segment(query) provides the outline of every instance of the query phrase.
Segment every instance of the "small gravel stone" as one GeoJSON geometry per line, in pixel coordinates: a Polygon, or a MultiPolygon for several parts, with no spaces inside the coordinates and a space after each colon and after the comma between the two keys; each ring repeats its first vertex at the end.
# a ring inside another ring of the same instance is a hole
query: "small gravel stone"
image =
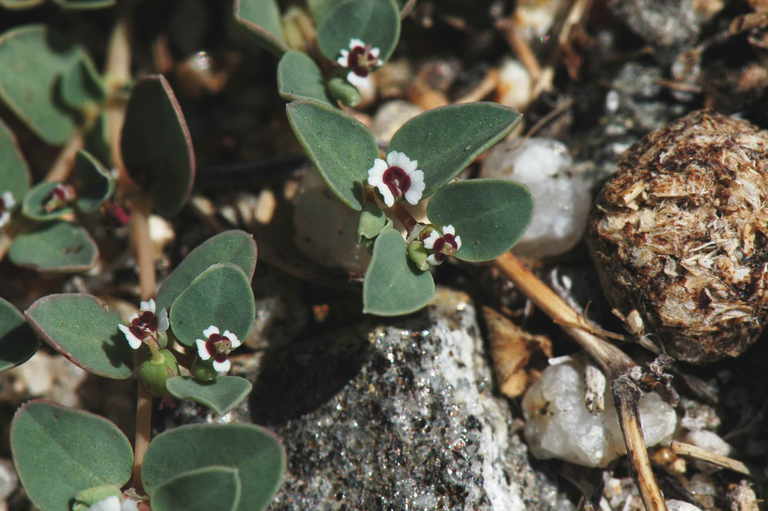
{"type": "Polygon", "coordinates": [[[556,140],[541,138],[530,138],[525,140],[515,139],[506,141],[496,146],[484,161],[481,172],[482,177],[508,179],[527,186],[534,198],[534,210],[531,224],[513,250],[517,254],[533,257],[542,257],[559,255],[571,249],[580,239],[584,229],[591,202],[590,183],[573,170],[571,157],[566,146],[556,140]]]}

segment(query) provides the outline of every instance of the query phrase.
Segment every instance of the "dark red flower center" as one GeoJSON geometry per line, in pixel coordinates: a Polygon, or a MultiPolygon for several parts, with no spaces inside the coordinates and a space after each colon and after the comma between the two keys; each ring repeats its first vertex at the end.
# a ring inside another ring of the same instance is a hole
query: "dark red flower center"
{"type": "Polygon", "coordinates": [[[362,77],[366,77],[370,71],[377,63],[378,59],[370,53],[370,46],[356,46],[349,51],[347,63],[349,68],[356,74],[362,77]]]}
{"type": "Polygon", "coordinates": [[[411,179],[407,172],[401,168],[396,166],[391,166],[383,173],[382,182],[388,186],[394,197],[400,197],[407,192],[411,185],[411,179]]]}
{"type": "Polygon", "coordinates": [[[131,322],[129,328],[133,335],[142,340],[148,336],[153,334],[157,331],[158,325],[157,317],[152,311],[142,311],[140,315],[131,322]]]}
{"type": "Polygon", "coordinates": [[[434,256],[438,261],[443,261],[447,255],[453,254],[459,248],[457,243],[453,234],[445,234],[436,240],[433,246],[434,256]]]}
{"type": "Polygon", "coordinates": [[[229,338],[215,333],[208,337],[206,344],[206,348],[209,354],[213,357],[215,361],[220,363],[225,361],[232,350],[229,338]]]}

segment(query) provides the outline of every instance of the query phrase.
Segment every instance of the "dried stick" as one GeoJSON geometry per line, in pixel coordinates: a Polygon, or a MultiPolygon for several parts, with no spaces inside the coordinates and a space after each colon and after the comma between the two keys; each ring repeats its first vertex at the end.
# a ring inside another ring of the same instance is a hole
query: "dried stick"
{"type": "Polygon", "coordinates": [[[676,454],[697,459],[750,476],[752,475],[748,467],[742,462],[729,457],[723,456],[694,445],[677,441],[672,441],[670,447],[676,454]]]}
{"type": "Polygon", "coordinates": [[[629,457],[636,474],[637,483],[647,511],[667,511],[666,504],[654,476],[643,437],[637,406],[637,402],[641,392],[630,375],[639,369],[632,359],[621,350],[585,329],[574,325],[584,325],[587,321],[537,277],[515,256],[509,252],[496,259],[495,264],[507,278],[531,300],[565,330],[603,369],[610,381],[629,457]]]}

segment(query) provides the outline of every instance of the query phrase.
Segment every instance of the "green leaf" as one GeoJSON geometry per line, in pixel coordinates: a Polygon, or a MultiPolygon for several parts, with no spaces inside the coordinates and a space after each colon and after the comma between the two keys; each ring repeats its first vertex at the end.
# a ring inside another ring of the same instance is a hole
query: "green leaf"
{"type": "Polygon", "coordinates": [[[384,316],[392,316],[405,314],[416,311],[426,305],[433,298],[435,291],[434,281],[430,272],[423,272],[412,267],[406,254],[406,244],[399,232],[391,228],[387,228],[378,237],[375,242],[371,261],[366,273],[363,288],[364,312],[384,316]]]}
{"type": "Polygon", "coordinates": [[[10,436],[13,459],[21,481],[31,501],[43,511],[69,511],[72,499],[83,490],[103,485],[123,486],[130,479],[133,460],[133,453],[129,441],[115,425],[97,415],[38,400],[27,403],[18,410],[11,424],[10,436]]]}
{"type": "Polygon", "coordinates": [[[366,201],[361,212],[358,227],[358,237],[360,238],[375,239],[388,224],[388,219],[382,210],[374,204],[366,201]]]}
{"type": "Polygon", "coordinates": [[[220,376],[212,383],[201,383],[191,378],[178,376],[170,379],[166,383],[167,392],[180,399],[188,399],[194,401],[210,408],[219,414],[225,414],[247,397],[252,389],[252,385],[247,379],[235,376],[220,376]]]}
{"type": "Polygon", "coordinates": [[[474,262],[491,260],[509,250],[521,237],[531,220],[533,208],[533,198],[524,186],[509,181],[493,179],[475,179],[447,185],[436,192],[430,201],[428,207],[428,216],[431,222],[440,226],[453,225],[457,235],[461,237],[462,245],[455,256],[460,259],[474,262]]]}
{"type": "Polygon", "coordinates": [[[28,25],[5,32],[0,38],[0,67],[3,71],[0,75],[0,99],[37,135],[47,143],[53,145],[62,145],[73,135],[77,122],[74,113],[59,98],[60,91],[58,85],[62,75],[75,66],[76,62],[90,60],[84,48],[75,44],[64,35],[41,25],[28,25]]]}
{"type": "Polygon", "coordinates": [[[11,303],[0,297],[0,371],[4,371],[21,364],[30,358],[38,350],[39,342],[34,333],[27,323],[26,319],[11,303]]]}
{"type": "Polygon", "coordinates": [[[327,13],[331,11],[333,8],[344,0],[307,0],[307,5],[311,14],[315,21],[315,25],[319,26],[327,13]]]}
{"type": "Polygon", "coordinates": [[[480,154],[509,133],[521,118],[520,114],[511,109],[495,103],[485,102],[477,102],[447,106],[427,111],[405,123],[393,136],[389,150],[403,152],[412,160],[418,160],[418,168],[424,171],[425,185],[424,197],[428,197],[460,172],[480,154]]]}
{"type": "Polygon", "coordinates": [[[279,95],[287,100],[307,100],[330,104],[330,101],[327,96],[321,71],[312,59],[304,53],[296,51],[287,51],[279,61],[277,75],[279,95]]]}
{"type": "Polygon", "coordinates": [[[102,203],[111,197],[115,189],[115,180],[111,173],[91,154],[84,150],[79,150],[76,156],[72,181],[77,193],[77,198],[75,204],[78,210],[84,213],[90,213],[98,210],[102,203]]]}
{"type": "Polygon", "coordinates": [[[278,55],[288,50],[283,34],[279,8],[275,0],[236,0],[234,7],[234,19],[244,30],[258,46],[265,48],[278,55]]]}
{"type": "Polygon", "coordinates": [[[162,75],[151,75],[143,78],[136,83],[127,106],[125,120],[121,135],[121,152],[128,173],[152,199],[154,208],[163,216],[173,216],[181,210],[191,192],[195,174],[195,159],[191,140],[183,114],[170,86],[162,75]]]}
{"type": "Polygon", "coordinates": [[[155,491],[151,500],[152,511],[212,511],[233,511],[238,508],[241,494],[241,484],[237,469],[224,466],[211,466],[182,473],[159,486],[155,491]]]}
{"type": "Polygon", "coordinates": [[[220,263],[232,263],[240,267],[245,273],[249,282],[253,278],[257,257],[257,247],[252,235],[240,230],[229,230],[210,238],[191,251],[161,285],[156,301],[158,311],[162,308],[169,309],[178,295],[188,287],[196,277],[213,264],[220,263]]]}
{"type": "Polygon", "coordinates": [[[30,306],[25,313],[32,327],[49,345],[80,367],[97,375],[115,379],[127,379],[133,374],[129,364],[132,357],[132,352],[124,336],[117,328],[121,318],[115,313],[107,311],[92,296],[81,294],[52,294],[39,299],[30,306]]]}
{"type": "Polygon", "coordinates": [[[100,162],[104,162],[109,166],[112,156],[108,141],[106,114],[103,112],[94,120],[93,124],[84,136],[84,148],[90,153],[100,162]]]}
{"type": "Polygon", "coordinates": [[[50,211],[46,211],[45,206],[51,198],[53,190],[61,183],[55,182],[41,182],[30,190],[24,198],[22,205],[22,213],[30,219],[42,222],[54,220],[73,213],[73,208],[67,205],[50,211]]]}
{"type": "Polygon", "coordinates": [[[344,0],[333,5],[321,15],[318,28],[318,44],[322,53],[329,59],[335,62],[339,56],[342,49],[348,50],[350,40],[356,38],[373,47],[379,48],[380,52],[379,58],[384,62],[388,59],[396,47],[400,33],[400,10],[393,0],[344,0]]]}
{"type": "Polygon", "coordinates": [[[145,457],[141,474],[144,487],[152,498],[161,485],[181,474],[197,469],[214,466],[225,466],[237,469],[241,487],[241,496],[237,511],[258,511],[266,508],[281,483],[285,469],[285,451],[273,434],[258,426],[245,424],[203,424],[182,426],[160,434],[152,440],[145,457]]]}
{"type": "Polygon", "coordinates": [[[287,109],[289,121],[296,136],[330,188],[343,203],[356,210],[361,210],[362,204],[358,196],[361,184],[367,179],[368,171],[378,154],[378,150],[375,140],[366,127],[350,117],[331,107],[312,102],[301,101],[288,104],[287,109]]]}
{"type": "Polygon", "coordinates": [[[191,284],[176,298],[170,310],[170,323],[174,334],[183,345],[194,346],[196,339],[204,339],[203,331],[213,324],[222,331],[229,330],[243,340],[246,336],[255,317],[255,302],[249,279],[239,266],[229,263],[212,265],[193,280],[191,284]]]}
{"type": "Polygon", "coordinates": [[[78,10],[83,10],[100,9],[114,6],[117,0],[54,0],[54,2],[61,6],[63,9],[78,10]]]}
{"type": "Polygon", "coordinates": [[[78,111],[83,111],[87,108],[97,108],[99,104],[105,100],[106,92],[100,76],[93,63],[89,58],[72,62],[71,67],[63,71],[59,83],[61,99],[68,107],[78,111]]]}
{"type": "Polygon", "coordinates": [[[84,271],[90,268],[96,263],[98,256],[98,247],[84,228],[64,221],[58,221],[45,224],[35,231],[19,234],[14,240],[9,251],[9,258],[16,265],[27,267],[40,272],[75,272],[84,271]]]}
{"type": "Polygon", "coordinates": [[[17,10],[33,8],[43,3],[45,0],[0,0],[0,7],[8,9],[12,9],[17,10]]]}
{"type": "Polygon", "coordinates": [[[16,203],[20,203],[29,189],[30,185],[30,175],[27,163],[20,150],[15,136],[4,122],[0,118],[0,194],[6,191],[10,191],[16,203]]]}

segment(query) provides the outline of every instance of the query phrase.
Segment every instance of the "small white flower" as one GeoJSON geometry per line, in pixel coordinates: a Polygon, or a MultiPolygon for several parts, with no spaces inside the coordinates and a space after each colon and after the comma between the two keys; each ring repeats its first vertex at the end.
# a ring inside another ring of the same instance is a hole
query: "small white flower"
{"type": "Polygon", "coordinates": [[[367,78],[370,72],[384,63],[379,59],[380,49],[366,44],[361,40],[352,38],[349,43],[349,49],[341,49],[337,62],[341,67],[351,69],[346,77],[349,82],[359,88],[367,85],[367,78]]]}
{"type": "Polygon", "coordinates": [[[12,209],[15,207],[16,203],[12,193],[9,191],[4,191],[0,196],[0,228],[6,225],[10,221],[12,209]]]}
{"type": "Polygon", "coordinates": [[[424,175],[423,171],[417,169],[418,162],[409,158],[402,152],[391,151],[387,156],[387,160],[375,159],[373,166],[368,171],[368,184],[377,188],[381,194],[387,207],[392,207],[397,198],[404,197],[407,202],[413,205],[417,204],[421,198],[425,188],[424,175]]]}
{"type": "Polygon", "coordinates": [[[140,309],[138,313],[132,315],[129,319],[129,325],[121,324],[117,326],[124,335],[132,349],[139,349],[145,338],[150,337],[157,338],[158,333],[167,331],[169,326],[169,321],[167,312],[165,307],[156,315],[156,305],[154,299],[140,302],[140,309]]]}
{"type": "Polygon", "coordinates": [[[231,363],[228,359],[229,353],[241,345],[241,342],[236,335],[228,330],[225,330],[221,335],[218,327],[211,325],[203,331],[205,339],[197,339],[195,341],[199,357],[203,360],[213,359],[213,367],[218,373],[223,374],[227,373],[231,367],[231,363]]]}
{"type": "Polygon", "coordinates": [[[461,237],[455,235],[455,228],[451,225],[446,225],[441,230],[435,229],[431,230],[427,236],[421,240],[425,248],[433,252],[427,258],[427,262],[435,266],[443,263],[447,255],[451,255],[460,249],[462,243],[461,237]]]}

